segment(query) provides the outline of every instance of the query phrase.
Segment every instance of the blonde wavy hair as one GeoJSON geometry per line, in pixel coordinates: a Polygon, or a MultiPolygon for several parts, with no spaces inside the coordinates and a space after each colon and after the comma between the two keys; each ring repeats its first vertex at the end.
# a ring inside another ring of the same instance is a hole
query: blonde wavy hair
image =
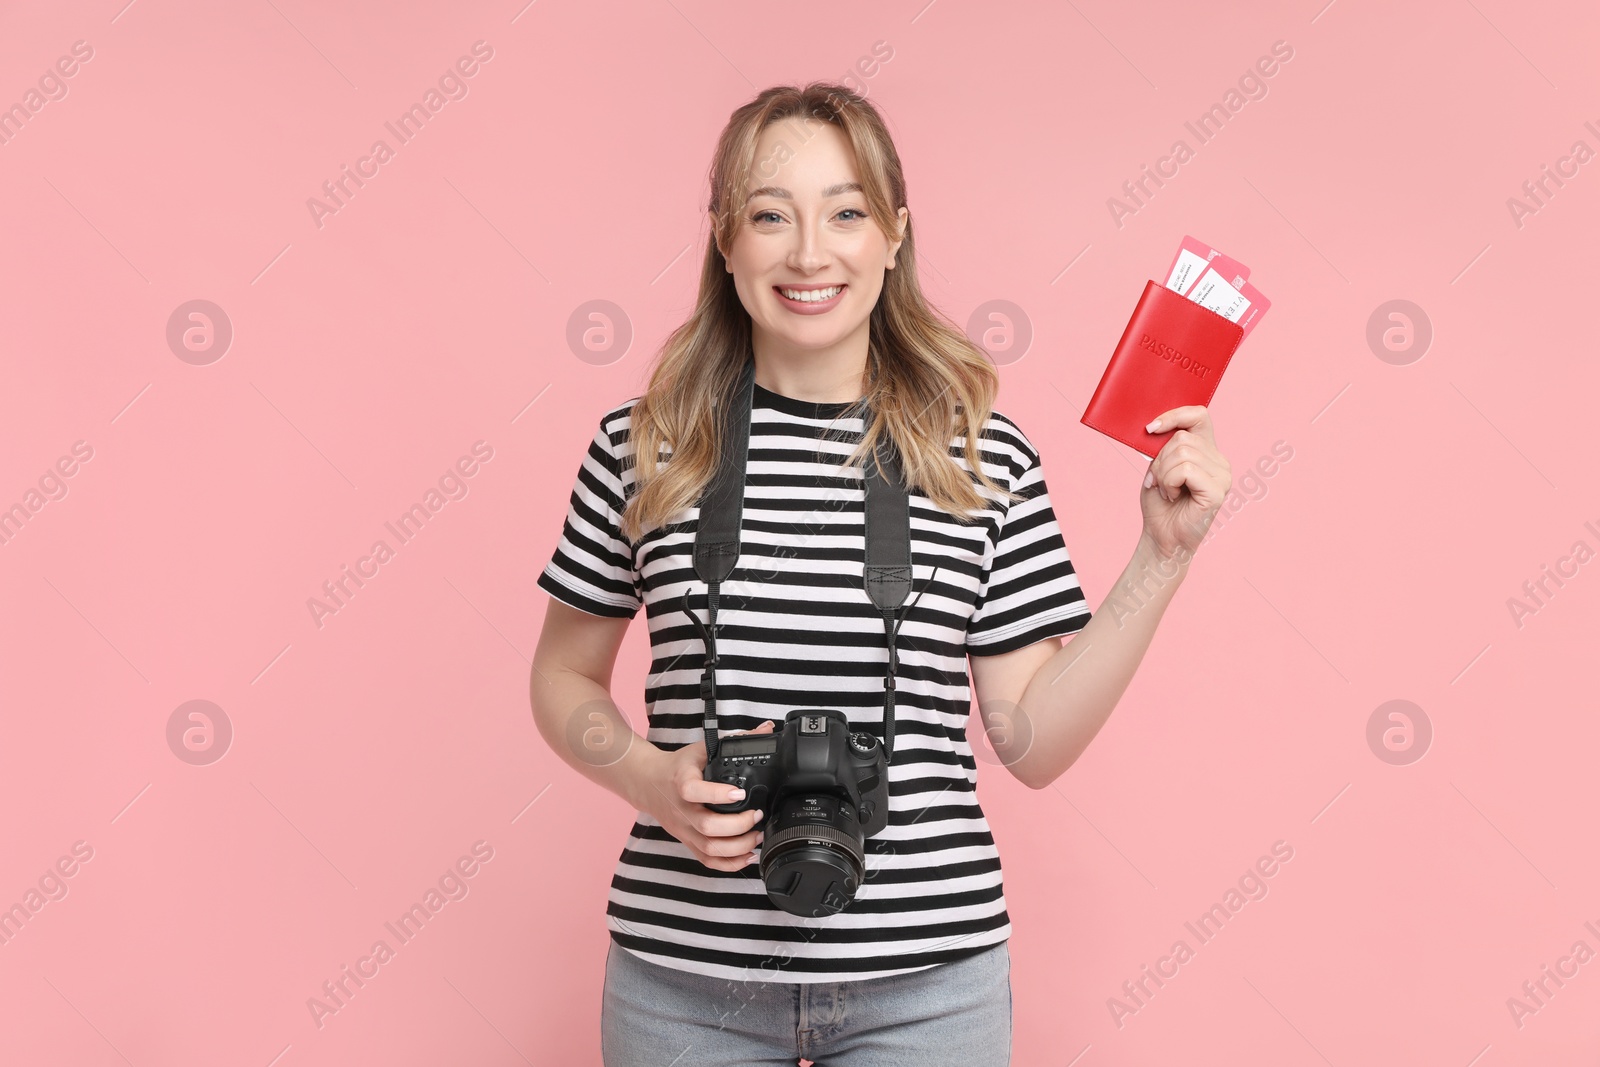
{"type": "MultiPolygon", "coordinates": [[[[659,349],[644,393],[630,408],[630,439],[634,446],[635,485],[621,517],[621,528],[630,541],[696,503],[715,473],[721,446],[721,412],[731,405],[742,369],[753,358],[751,321],[738,296],[721,247],[731,247],[741,225],[759,136],[768,124],[793,117],[833,123],[851,144],[870,216],[881,228],[907,201],[903,168],[887,128],[875,107],[853,91],[834,83],[814,82],[807,85],[770,87],[733,112],[718,141],[710,171],[713,240],[708,240],[694,312],[659,349]],[[662,463],[662,445],[671,446],[669,461],[662,463]]],[[[862,401],[872,413],[859,444],[844,462],[849,467],[874,453],[885,434],[898,447],[905,483],[962,521],[977,517],[960,513],[987,510],[987,503],[973,483],[980,482],[1009,505],[1021,497],[994,482],[982,469],[979,443],[999,385],[995,365],[957,326],[929,305],[918,283],[913,214],[907,218],[894,269],[886,270],[882,293],[870,315],[869,346],[862,401]],[[962,469],[950,455],[957,434],[964,435],[964,454],[972,473],[962,469]]]]}

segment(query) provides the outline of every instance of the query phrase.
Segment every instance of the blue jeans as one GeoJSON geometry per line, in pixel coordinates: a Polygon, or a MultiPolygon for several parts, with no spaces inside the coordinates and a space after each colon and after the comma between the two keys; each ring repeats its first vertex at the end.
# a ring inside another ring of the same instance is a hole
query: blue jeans
{"type": "Polygon", "coordinates": [[[607,956],[601,1018],[603,1063],[610,1067],[794,1067],[799,1057],[812,1060],[820,1067],[905,1067],[1007,1067],[1011,1061],[1012,1011],[1009,950],[1005,941],[968,957],[903,975],[836,983],[737,982],[664,967],[641,958],[612,941],[607,956]]]}

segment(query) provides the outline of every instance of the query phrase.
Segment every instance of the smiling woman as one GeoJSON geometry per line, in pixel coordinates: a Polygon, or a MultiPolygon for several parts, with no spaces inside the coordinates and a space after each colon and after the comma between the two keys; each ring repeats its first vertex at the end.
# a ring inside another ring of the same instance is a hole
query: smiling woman
{"type": "MultiPolygon", "coordinates": [[[[917,279],[914,229],[901,162],[879,113],[839,85],[770,88],[732,113],[711,165],[710,228],[694,313],[661,346],[644,393],[605,411],[582,457],[559,541],[538,583],[551,597],[529,682],[540,733],[573,769],[627,800],[636,813],[610,883],[606,915],[611,939],[601,1011],[603,1060],[611,1067],[678,1060],[703,1065],[774,1063],[800,1056],[835,1065],[915,1064],[990,1067],[1010,1062],[1010,924],[996,844],[977,794],[972,697],[1027,719],[1031,748],[995,743],[1006,769],[1034,789],[1050,784],[1082,751],[1127,685],[1184,567],[1169,569],[1159,593],[1126,626],[1092,616],[1056,519],[1040,453],[1017,423],[993,408],[999,377],[990,359],[925,299],[917,279]],[[804,734],[814,708],[844,718],[838,751],[886,750],[887,820],[873,833],[829,751],[783,735],[736,745],[741,757],[776,751],[773,793],[746,801],[732,780],[707,780],[707,747],[729,731],[804,734]],[[912,592],[886,644],[885,619],[865,588],[868,466],[886,479],[900,476],[909,506],[909,563],[882,567],[912,592]],[[835,850],[854,858],[822,913],[790,914],[771,899],[795,899],[776,857],[796,826],[809,826],[819,872],[835,850]],[[629,621],[644,609],[653,655],[645,686],[647,738],[634,734],[610,697],[611,670],[629,621]],[[702,509],[729,433],[744,483],[712,487],[743,496],[733,540],[713,546],[722,577],[695,559],[702,509]],[[1052,688],[1082,651],[1060,639],[1093,629],[1095,655],[1052,688]]],[[[1121,580],[1139,584],[1204,528],[1227,478],[1201,407],[1162,413],[1176,429],[1151,467],[1153,487],[1141,492],[1147,531],[1121,580]]]]}

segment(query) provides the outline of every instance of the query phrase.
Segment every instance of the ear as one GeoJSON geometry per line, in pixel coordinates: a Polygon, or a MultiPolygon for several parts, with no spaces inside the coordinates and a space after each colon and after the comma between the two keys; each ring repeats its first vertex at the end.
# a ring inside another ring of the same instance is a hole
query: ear
{"type": "Polygon", "coordinates": [[[903,206],[898,209],[897,222],[897,232],[902,235],[900,239],[892,241],[889,248],[889,258],[885,269],[893,269],[895,265],[895,257],[898,250],[904,242],[904,238],[908,217],[908,208],[903,206]]]}

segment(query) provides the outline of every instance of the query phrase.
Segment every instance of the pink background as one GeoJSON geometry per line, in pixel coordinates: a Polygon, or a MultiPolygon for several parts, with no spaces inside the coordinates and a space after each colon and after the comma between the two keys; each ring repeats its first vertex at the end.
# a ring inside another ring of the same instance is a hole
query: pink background
{"type": "MultiPolygon", "coordinates": [[[[979,792],[1000,840],[1012,916],[1017,1064],[1578,1064],[1600,1057],[1600,962],[1591,960],[1519,1025],[1507,1002],[1600,926],[1593,652],[1600,563],[1584,564],[1519,625],[1507,603],[1581,541],[1600,550],[1594,459],[1593,235],[1600,220],[1600,162],[1589,162],[1519,225],[1506,202],[1600,125],[1596,11],[1583,3],[997,4],[899,2],[810,11],[709,3],[228,4],[111,1],[7,6],[0,16],[0,105],[20,100],[81,39],[94,54],[0,149],[5,387],[0,392],[0,506],[51,498],[0,546],[2,907],[21,901],[78,841],[94,852],[0,950],[0,1063],[78,1065],[597,1064],[606,887],[632,813],[563,764],[533,728],[526,680],[547,597],[534,586],[558,536],[574,474],[601,411],[641,391],[649,356],[690,305],[705,238],[705,166],[726,115],[767,84],[849,76],[888,114],[907,168],[926,291],[959,324],[990,299],[1014,302],[1032,325],[1031,347],[1002,353],[1000,406],[1040,445],[1069,547],[1096,607],[1135,546],[1142,458],[1077,423],[1144,280],[1161,275],[1186,232],[1244,261],[1275,305],[1238,354],[1211,410],[1240,495],[1172,606],[1140,673],[1100,737],[1055,788],[1034,793],[986,762],[979,792]],[[427,926],[319,1028],[307,1004],[478,841],[494,852],[427,926]],[[168,745],[168,720],[189,700],[213,701],[234,731],[222,759],[196,766],[168,745]],[[383,129],[481,39],[494,54],[407,145],[383,129]],[[1397,766],[1368,743],[1368,721],[1388,700],[1412,701],[1432,726],[1425,757],[1397,766]],[[1278,41],[1294,53],[1209,144],[1185,130],[1278,41]],[[230,348],[181,360],[167,341],[168,318],[197,298],[219,305],[234,330],[230,348]],[[1281,840],[1294,854],[1208,945],[1185,930],[1281,840]],[[1381,359],[1366,339],[1369,316],[1397,298],[1424,310],[1433,344],[1381,359]],[[493,451],[412,541],[385,530],[481,440],[493,451]],[[396,153],[320,228],[305,203],[382,137],[396,153]],[[1106,202],[1182,137],[1195,156],[1119,227],[1106,202]],[[596,354],[568,344],[568,318],[592,299],[620,306],[633,341],[596,354]],[[317,623],[307,604],[382,537],[398,550],[342,608],[317,623]],[[1119,1027],[1107,1004],[1182,937],[1196,954],[1119,1027]],[[45,476],[81,440],[93,454],[58,482],[45,476]],[[1279,441],[1293,456],[1245,482],[1279,441]]],[[[615,692],[638,726],[648,643],[635,622],[615,692]]]]}

